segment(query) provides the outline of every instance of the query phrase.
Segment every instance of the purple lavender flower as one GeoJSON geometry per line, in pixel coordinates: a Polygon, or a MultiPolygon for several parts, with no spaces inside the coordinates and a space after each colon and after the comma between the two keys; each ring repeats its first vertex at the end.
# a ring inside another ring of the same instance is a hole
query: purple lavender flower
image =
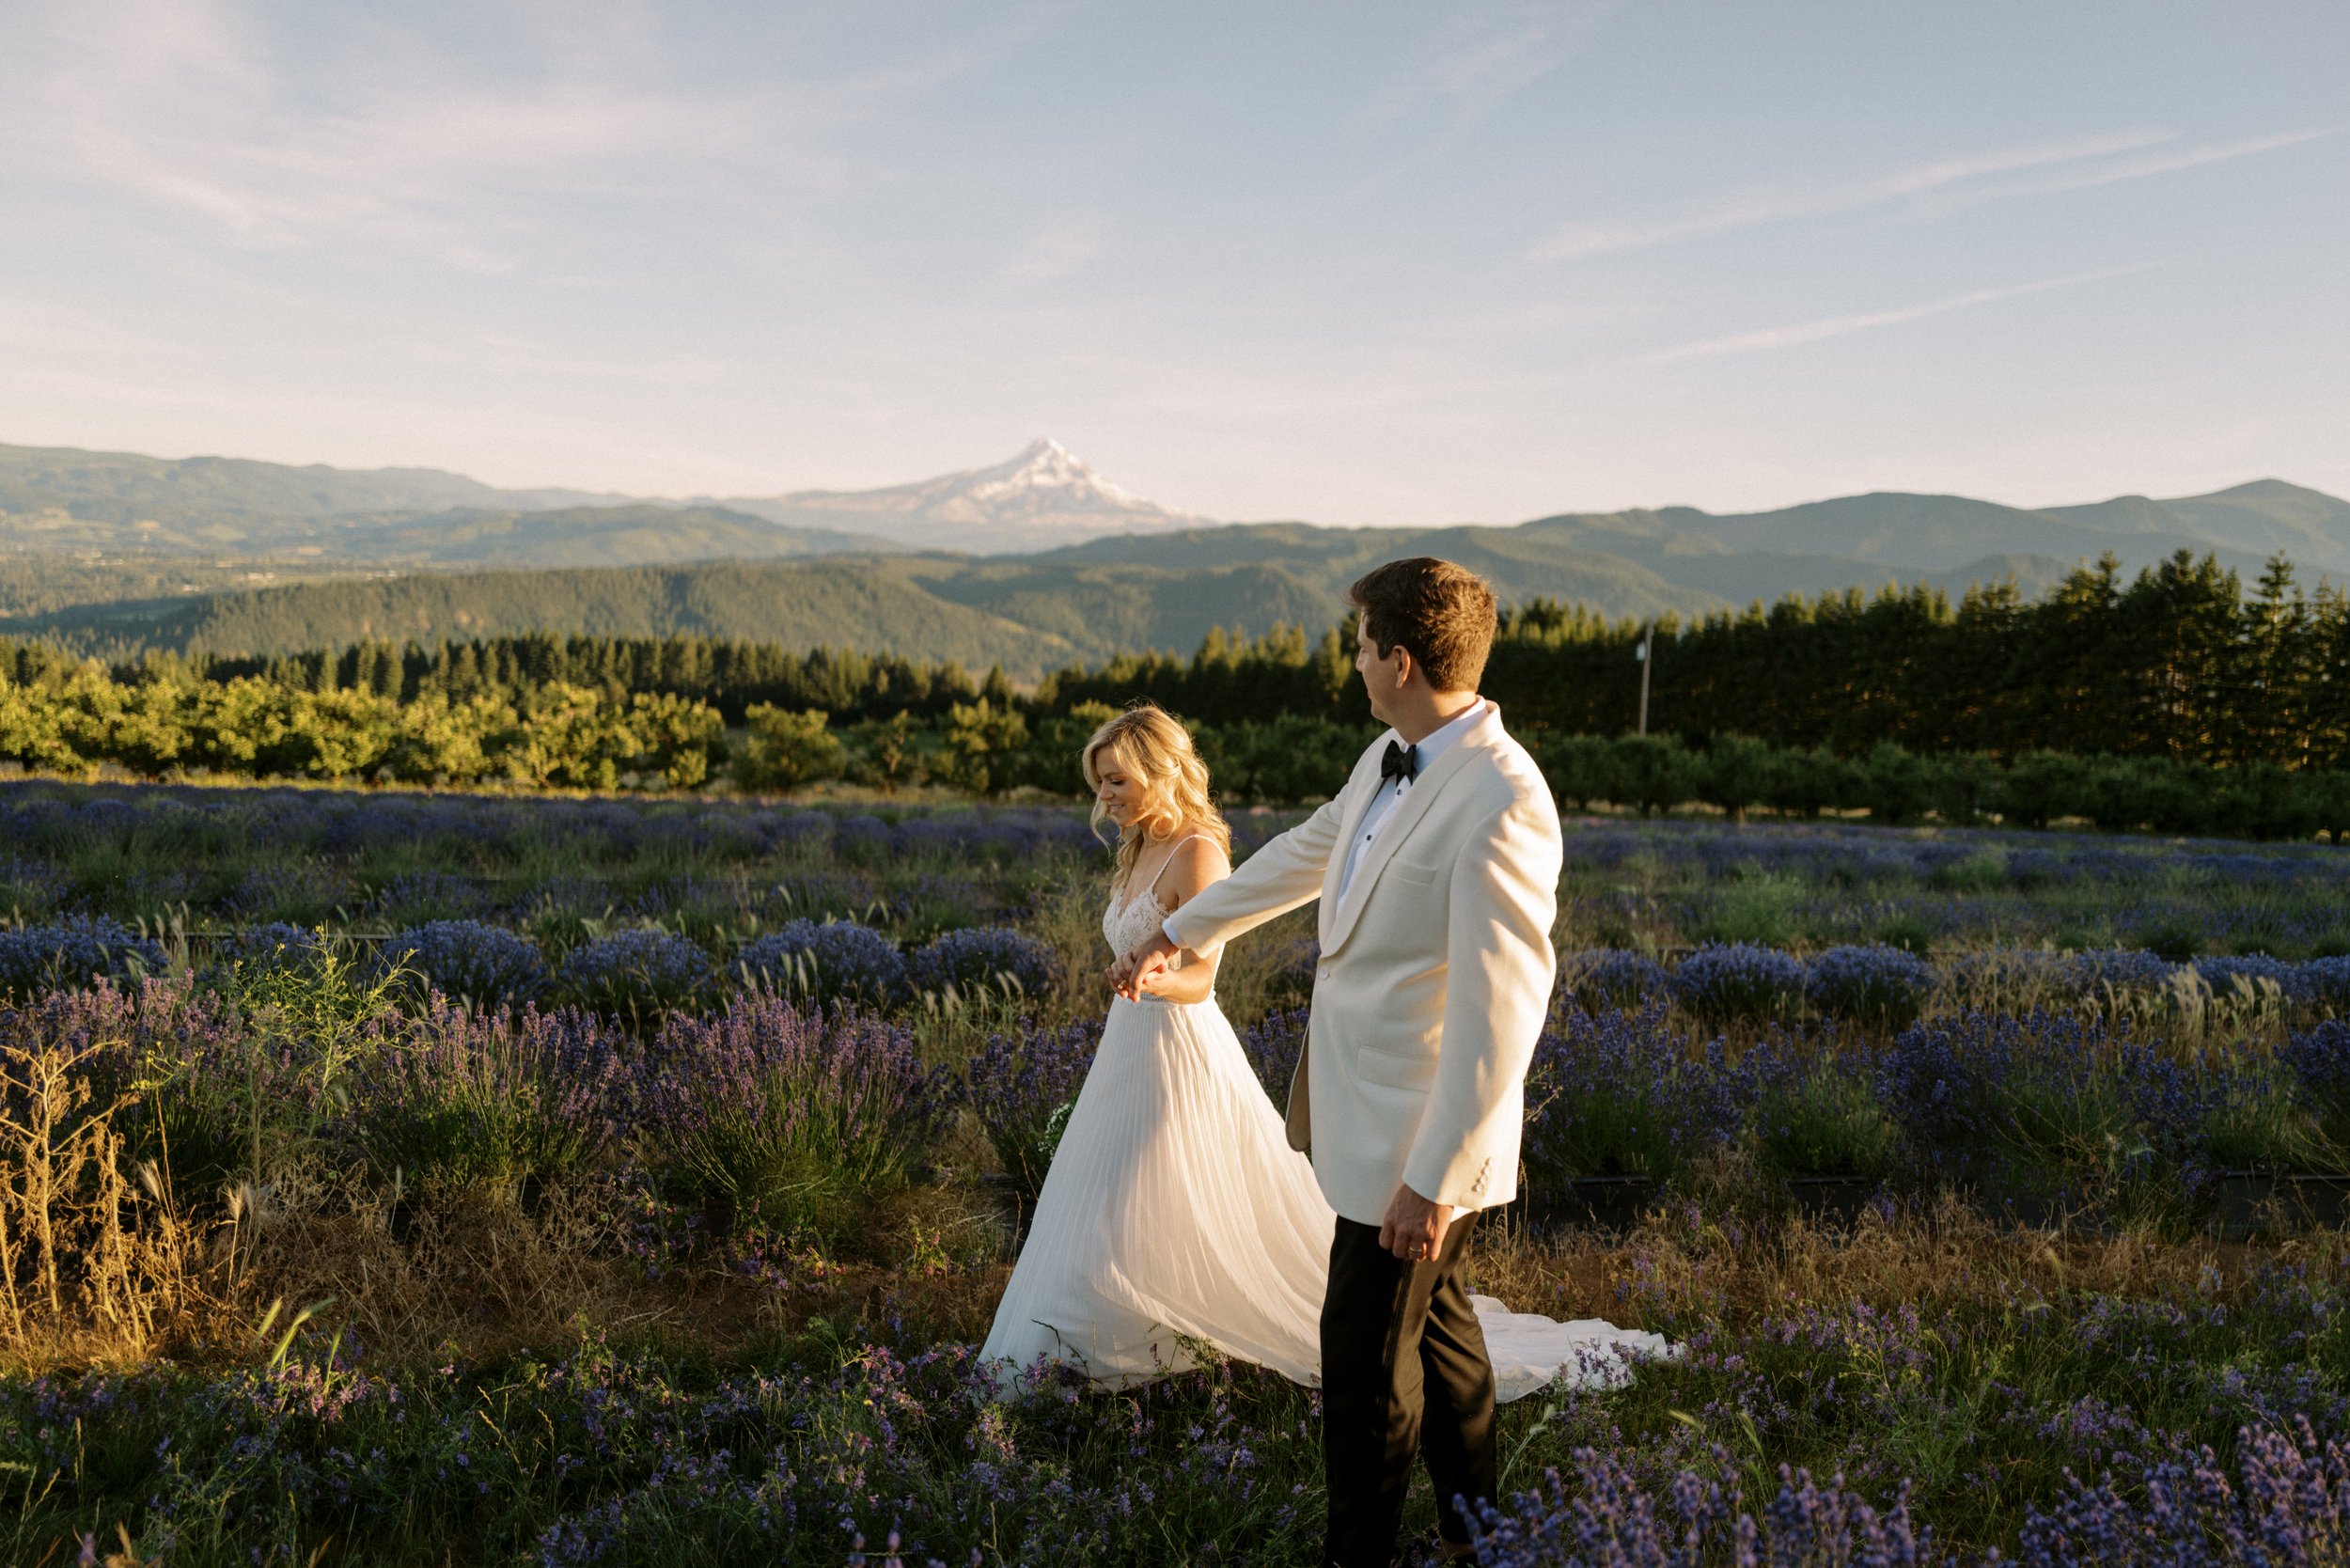
{"type": "Polygon", "coordinates": [[[717,978],[714,966],[699,947],[681,936],[660,930],[636,929],[622,931],[575,949],[565,958],[555,978],[563,995],[596,1011],[624,1016],[644,1016],[671,1009],[688,1009],[706,1004],[714,991],[717,978]]]}
{"type": "Polygon", "coordinates": [[[369,902],[370,910],[386,918],[443,924],[465,921],[481,908],[484,901],[479,888],[467,877],[437,870],[402,871],[378,889],[369,902]]]}
{"type": "Polygon", "coordinates": [[[1637,1013],[1564,1011],[1538,1040],[1528,1075],[1525,1156],[1529,1174],[1541,1183],[1600,1175],[1644,1175],[1667,1180],[1710,1151],[1729,1146],[1738,1135],[1750,1091],[1747,1073],[1730,1062],[1720,1040],[1698,1048],[1688,1036],[1669,1027],[1662,1002],[1652,1002],[1637,1013]]]}
{"type": "Polygon", "coordinates": [[[908,966],[909,984],[916,994],[935,996],[949,993],[963,996],[1004,991],[1020,997],[1043,997],[1058,986],[1060,977],[1059,956],[1048,944],[1009,927],[982,926],[944,933],[915,954],[908,966]]]}
{"type": "Polygon", "coordinates": [[[856,922],[793,919],[744,945],[736,955],[734,969],[750,986],[816,1002],[841,1001],[888,1008],[905,1001],[908,992],[908,964],[896,944],[881,932],[856,922]]]}
{"type": "Polygon", "coordinates": [[[1574,1479],[1572,1485],[1554,1469],[1545,1472],[1548,1492],[1521,1495],[1507,1513],[1484,1499],[1470,1499],[1478,1563],[1483,1568],[1690,1568],[1701,1563],[1841,1564],[1847,1568],[1916,1568],[1935,1559],[1930,1534],[1911,1520],[1906,1488],[1882,1512],[1847,1488],[1841,1474],[1822,1487],[1808,1471],[1780,1466],[1780,1490],[1759,1513],[1749,1511],[1727,1452],[1716,1450],[1714,1464],[1727,1478],[1717,1482],[1685,1470],[1673,1477],[1668,1502],[1645,1487],[1622,1460],[1590,1447],[1574,1452],[1574,1479]]]}
{"type": "Polygon", "coordinates": [[[1624,949],[1602,949],[1573,955],[1561,964],[1561,982],[1568,994],[1586,1010],[1641,1007],[1652,998],[1670,994],[1671,978],[1662,965],[1644,954],[1624,949]]]}
{"type": "Polygon", "coordinates": [[[2292,1434],[2247,1426],[2237,1436],[2241,1485],[2234,1487],[2210,1447],[2154,1458],[2126,1495],[2108,1474],[2092,1484],[2066,1472],[2066,1494],[2052,1510],[2032,1512],[2021,1533],[2017,1560],[2026,1568],[2169,1568],[2174,1564],[2256,1565],[2337,1561],[2350,1547],[2350,1451],[2337,1436],[2322,1441],[2304,1418],[2292,1434]]]}
{"type": "Polygon", "coordinates": [[[319,931],[283,922],[269,922],[241,929],[218,945],[208,972],[218,977],[232,968],[247,972],[306,968],[316,963],[325,945],[319,931]]]}
{"type": "Polygon", "coordinates": [[[1805,970],[1804,993],[1807,1002],[1821,1015],[1887,1027],[1902,1027],[1914,1021],[1935,992],[1938,980],[1933,964],[1916,955],[1892,947],[1873,945],[1834,947],[1811,959],[1805,970]]]}
{"type": "Polygon", "coordinates": [[[1240,1042],[1261,1085],[1277,1105],[1286,1110],[1297,1066],[1307,1048],[1310,1021],[1310,1008],[1275,1010],[1258,1023],[1237,1031],[1240,1042]]]}
{"type": "Polygon", "coordinates": [[[1803,996],[1805,978],[1802,964],[1782,950],[1750,944],[1706,944],[1681,961],[1672,977],[1672,996],[1679,1004],[1699,1018],[1715,1023],[1737,1020],[1768,1020],[1787,1016],[1803,996]]]}
{"type": "Polygon", "coordinates": [[[378,959],[386,971],[400,966],[418,977],[425,987],[483,1006],[519,1005],[542,999],[552,980],[550,970],[535,944],[514,932],[471,920],[439,920],[400,932],[382,946],[378,959]]]}
{"type": "Polygon", "coordinates": [[[583,1175],[620,1139],[632,1092],[632,1054],[624,1034],[581,1011],[487,1015],[443,1003],[404,1020],[355,1070],[342,1123],[344,1135],[383,1180],[399,1171],[409,1184],[445,1182],[474,1189],[564,1180],[583,1175]]]}
{"type": "Polygon", "coordinates": [[[164,971],[168,962],[161,946],[105,916],[71,917],[53,923],[0,932],[0,997],[28,997],[45,989],[76,989],[101,980],[123,981],[164,971]]]}
{"type": "Polygon", "coordinates": [[[870,1015],[838,1009],[823,1013],[802,1011],[773,996],[745,996],[707,1019],[671,1018],[646,1048],[641,1080],[639,1130],[657,1166],[682,1194],[787,1228],[833,1234],[852,1219],[857,1201],[902,1184],[918,1167],[951,1107],[945,1081],[922,1067],[910,1031],[870,1015]]]}
{"type": "Polygon", "coordinates": [[[1006,1173],[1031,1194],[1041,1187],[1057,1140],[1050,1132],[1054,1115],[1075,1099],[1089,1071],[1102,1034],[1100,1021],[1078,1021],[1052,1032],[1026,1027],[1016,1033],[994,1036],[965,1065],[962,1100],[974,1113],[1006,1173]]]}
{"type": "Polygon", "coordinates": [[[2065,1200],[2108,1201],[2131,1196],[2176,1200],[2187,1197],[2205,1176],[2197,1156],[2214,1109],[2216,1087],[2170,1052],[2097,1022],[2036,1011],[2018,1017],[1970,1011],[1923,1021],[1900,1034],[1880,1060],[1881,1099],[1902,1121],[1911,1143],[1934,1168],[1953,1178],[2004,1177],[2065,1200]]]}
{"type": "Polygon", "coordinates": [[[2225,997],[2237,991],[2248,990],[2255,995],[2269,989],[2288,1003],[2299,1003],[2312,991],[2311,979],[2302,964],[2282,961],[2266,954],[2248,954],[2198,959],[2190,967],[2216,996],[2225,997]]]}

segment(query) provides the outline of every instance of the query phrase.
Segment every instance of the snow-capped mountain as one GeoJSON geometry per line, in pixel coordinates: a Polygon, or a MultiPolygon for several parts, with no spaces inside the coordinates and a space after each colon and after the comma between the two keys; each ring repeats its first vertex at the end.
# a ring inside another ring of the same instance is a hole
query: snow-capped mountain
{"type": "Polygon", "coordinates": [[[902,485],[860,492],[808,491],[770,497],[728,498],[723,506],[793,527],[819,527],[876,536],[908,547],[988,555],[1034,552],[1107,536],[1204,526],[1214,520],[1167,510],[1108,482],[1056,441],[1041,438],[1007,463],[902,485]]]}

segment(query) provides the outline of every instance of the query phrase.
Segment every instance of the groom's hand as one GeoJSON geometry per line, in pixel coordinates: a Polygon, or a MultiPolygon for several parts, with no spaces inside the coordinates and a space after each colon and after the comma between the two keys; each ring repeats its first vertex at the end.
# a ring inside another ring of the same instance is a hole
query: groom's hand
{"type": "Polygon", "coordinates": [[[1179,949],[1161,931],[1119,958],[1109,970],[1109,976],[1119,995],[1132,1001],[1140,998],[1148,982],[1169,968],[1171,960],[1179,949]]]}
{"type": "Polygon", "coordinates": [[[1432,1202],[1401,1183],[1384,1218],[1380,1234],[1380,1245],[1400,1260],[1407,1262],[1431,1261],[1437,1256],[1455,1210],[1450,1206],[1432,1202]]]}

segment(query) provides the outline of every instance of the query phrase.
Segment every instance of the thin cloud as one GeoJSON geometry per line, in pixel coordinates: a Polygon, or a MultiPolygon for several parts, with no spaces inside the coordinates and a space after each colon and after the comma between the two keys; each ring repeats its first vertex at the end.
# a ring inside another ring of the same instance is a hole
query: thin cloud
{"type": "Polygon", "coordinates": [[[1905,323],[1980,306],[2144,272],[2153,262],[2045,278],[2021,284],[1974,290],[1922,304],[1883,311],[1847,315],[1731,335],[1675,346],[1638,356],[1638,363],[1669,363],[1806,345],[1876,328],[1905,323]]]}
{"type": "Polygon", "coordinates": [[[150,200],[202,215],[249,245],[284,246],[338,235],[387,239],[464,267],[499,268],[501,246],[524,223],[522,203],[496,200],[499,192],[607,191],[675,181],[682,170],[714,178],[748,172],[813,196],[848,186],[858,171],[828,145],[829,133],[956,69],[938,61],[835,80],[687,97],[660,84],[647,46],[601,52],[580,35],[542,54],[538,80],[477,86],[458,81],[452,64],[422,51],[382,50],[392,62],[355,79],[295,82],[240,8],[218,0],[171,0],[126,8],[62,11],[39,93],[53,138],[86,173],[150,200]]]}
{"type": "Polygon", "coordinates": [[[1449,107],[1457,120],[1472,124],[1556,71],[1584,51],[1622,4],[1622,0],[1507,0],[1503,3],[1458,7],[1447,14],[1433,39],[1408,61],[1406,79],[1375,110],[1377,118],[1386,118],[1432,101],[1449,107]]]}
{"type": "Polygon", "coordinates": [[[1530,259],[1543,261],[1574,260],[1609,253],[1640,249],[1797,218],[1831,215],[1918,196],[1987,176],[2134,151],[2171,139],[2168,132],[2132,132],[1935,161],[1872,180],[1843,185],[1809,188],[1757,188],[1731,195],[1712,206],[1672,217],[1628,222],[1570,225],[1558,228],[1532,249],[1530,259]]]}
{"type": "Polygon", "coordinates": [[[1963,200],[1984,200],[2068,192],[2191,169],[2309,143],[2338,133],[2342,127],[2327,126],[2309,128],[2263,137],[2207,144],[2123,160],[2102,166],[2033,180],[2010,182],[1959,197],[1963,200]]]}
{"type": "Polygon", "coordinates": [[[1845,213],[1904,201],[1934,200],[1955,205],[2082,189],[2175,172],[2298,145],[2333,133],[2337,127],[2318,127],[2248,139],[2151,151],[2177,139],[2172,132],[2133,132],[1935,161],[1879,178],[1838,186],[1807,188],[1766,187],[1733,194],[1709,207],[1673,216],[1616,223],[1572,224],[1556,228],[1528,253],[1534,261],[1571,261],[1742,230],[1774,223],[1845,213]],[[2037,179],[1998,180],[1997,177],[2056,167],[2064,171],[2037,179]]]}

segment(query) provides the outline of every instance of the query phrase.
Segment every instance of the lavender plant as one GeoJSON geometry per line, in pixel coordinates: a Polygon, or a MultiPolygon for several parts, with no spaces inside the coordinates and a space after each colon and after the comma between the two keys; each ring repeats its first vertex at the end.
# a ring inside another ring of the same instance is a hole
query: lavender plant
{"type": "Polygon", "coordinates": [[[948,932],[934,938],[913,956],[908,965],[909,987],[919,996],[969,996],[997,991],[1018,998],[1042,998],[1058,987],[1060,978],[1059,956],[1050,945],[1009,927],[986,926],[948,932]]]}
{"type": "Polygon", "coordinates": [[[515,932],[472,920],[438,920],[398,933],[379,949],[381,963],[414,979],[411,990],[419,996],[428,989],[483,1007],[518,1006],[543,999],[552,982],[552,973],[536,945],[515,932]]]}
{"type": "Polygon", "coordinates": [[[1662,965],[1643,953],[1617,949],[1602,949],[1573,955],[1562,964],[1561,978],[1568,994],[1585,1010],[1637,1008],[1656,997],[1670,994],[1670,977],[1662,965]]]}
{"type": "MultiPolygon", "coordinates": [[[[1808,1471],[1780,1466],[1780,1490],[1768,1505],[1751,1511],[1735,1473],[1719,1480],[1689,1470],[1675,1475],[1669,1487],[1670,1512],[1620,1458],[1587,1447],[1574,1452],[1572,1486],[1556,1468],[1545,1472],[1547,1490],[1521,1496],[1509,1513],[1485,1504],[1474,1539],[1479,1568],[1700,1568],[1713,1564],[1835,1565],[1839,1568],[1915,1568],[1944,1560],[1930,1533],[1914,1523],[1905,1493],[1881,1511],[1846,1487],[1841,1474],[1821,1487],[1808,1471]]],[[[1729,1470],[1730,1453],[1716,1448],[1715,1471],[1729,1470]]]]}
{"type": "Polygon", "coordinates": [[[1754,1121],[1757,1153],[1762,1168],[1782,1175],[1829,1175],[1883,1180],[1897,1171],[1902,1155],[1900,1125],[1879,1097],[1879,1084],[1869,1061],[1841,1048],[1833,1036],[1810,1042],[1781,1034],[1758,1046],[1743,1064],[1755,1086],[1754,1121]]]}
{"type": "Polygon", "coordinates": [[[380,1181],[426,1189],[522,1193],[583,1177],[621,1142],[633,1088],[633,1054],[623,1035],[577,1010],[490,1015],[437,1001],[400,1020],[352,1074],[341,1132],[380,1181]]]}
{"type": "Polygon", "coordinates": [[[1887,1028],[1900,1028],[1915,1021],[1938,986],[1935,966],[1917,955],[1893,947],[1873,945],[1835,947],[1812,958],[1805,967],[1804,998],[1820,1015],[1887,1028]]]}
{"type": "Polygon", "coordinates": [[[908,998],[908,964],[899,948],[885,933],[857,922],[794,919],[744,945],[735,957],[733,972],[751,987],[818,1003],[838,1001],[887,1009],[908,998]]]}
{"type": "Polygon", "coordinates": [[[1802,964],[1782,950],[1743,943],[1702,946],[1681,962],[1672,977],[1672,997],[1694,1015],[1706,1022],[1765,1021],[1788,1017],[1804,995],[1805,978],[1802,964]]]}
{"type": "Polygon", "coordinates": [[[14,930],[0,930],[0,998],[28,998],[45,990],[79,988],[103,979],[120,982],[164,972],[168,962],[161,946],[104,916],[86,916],[14,930]]]}
{"type": "Polygon", "coordinates": [[[2279,1063],[2291,1074],[2300,1102],[2310,1109],[2326,1142],[2336,1149],[2350,1151],[2350,1022],[2330,1019],[2308,1030],[2291,1034],[2278,1053],[2279,1063]]]}
{"type": "Polygon", "coordinates": [[[664,930],[633,929],[613,933],[577,948],[565,957],[556,975],[556,989],[568,999],[598,1011],[630,1018],[648,1017],[674,1009],[694,1009],[707,1004],[716,989],[717,972],[705,952],[694,943],[664,930]]]}
{"type": "Polygon", "coordinates": [[[1523,1151],[1529,1176],[1539,1185],[1587,1176],[1637,1175],[1667,1180],[1735,1140],[1744,1121],[1745,1074],[1730,1062],[1718,1039],[1701,1047],[1668,1025],[1662,1005],[1652,1003],[1637,1013],[1565,1011],[1555,1016],[1538,1042],[1528,1077],[1528,1118],[1523,1151]]]}
{"type": "Polygon", "coordinates": [[[954,1099],[945,1079],[922,1067],[910,1031],[871,1015],[837,1008],[824,1013],[799,1011],[773,996],[748,996],[708,1019],[669,1018],[647,1046],[642,1070],[638,1131],[656,1168],[685,1197],[791,1231],[835,1240],[854,1222],[860,1203],[901,1185],[925,1164],[954,1099]]]}
{"type": "Polygon", "coordinates": [[[1286,1111],[1298,1065],[1306,1053],[1310,1023],[1310,1010],[1307,1008],[1276,1009],[1255,1024],[1237,1031],[1241,1044],[1259,1080],[1277,1107],[1286,1111]]]}
{"type": "Polygon", "coordinates": [[[2187,1200],[2208,1174],[2201,1138],[2210,1115],[2209,1086],[2173,1055],[2100,1021],[2037,1012],[2018,1018],[1973,1011],[1924,1021],[1900,1035],[1881,1061],[1881,1092],[1930,1168],[1948,1180],[1997,1182],[2065,1203],[2159,1211],[2187,1200]]]}
{"type": "Polygon", "coordinates": [[[1103,1031],[1099,1021],[1078,1021],[1051,1031],[1028,1025],[1010,1033],[994,1035],[965,1066],[960,1100],[970,1109],[989,1141],[1002,1170],[1030,1196],[1041,1188],[1058,1141],[1050,1124],[1058,1112],[1075,1099],[1091,1066],[1103,1031]]]}

